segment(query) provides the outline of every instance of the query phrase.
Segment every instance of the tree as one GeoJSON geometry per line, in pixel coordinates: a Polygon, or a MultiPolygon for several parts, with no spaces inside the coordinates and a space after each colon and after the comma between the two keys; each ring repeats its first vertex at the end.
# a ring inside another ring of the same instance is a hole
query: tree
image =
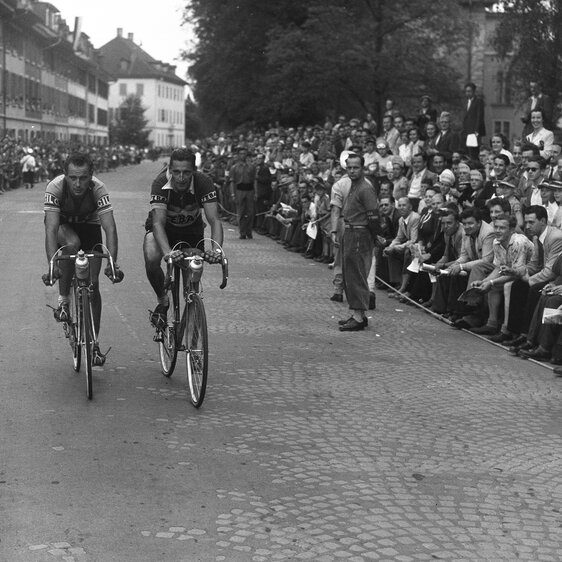
{"type": "Polygon", "coordinates": [[[522,101],[528,94],[527,89],[529,81],[533,80],[542,83],[544,92],[556,100],[562,87],[562,9],[559,0],[503,0],[499,2],[498,11],[502,13],[493,42],[498,54],[507,64],[515,97],[522,101]]]}
{"type": "Polygon", "coordinates": [[[379,113],[387,96],[395,97],[407,110],[416,106],[421,93],[429,92],[444,105],[458,96],[458,75],[449,62],[454,52],[466,42],[466,26],[461,20],[458,0],[415,0],[278,0],[274,3],[257,0],[240,0],[234,3],[226,3],[219,0],[191,0],[184,17],[194,23],[198,41],[195,51],[185,56],[191,61],[190,74],[195,82],[194,92],[204,118],[211,127],[231,126],[252,120],[261,123],[277,120],[296,123],[322,119],[330,110],[350,114],[367,111],[379,113]]]}
{"type": "Polygon", "coordinates": [[[111,142],[128,145],[135,145],[141,148],[147,147],[149,143],[148,138],[150,132],[145,129],[148,122],[144,117],[145,110],[142,106],[141,98],[131,93],[123,102],[119,108],[116,121],[110,124],[109,132],[111,142]]]}

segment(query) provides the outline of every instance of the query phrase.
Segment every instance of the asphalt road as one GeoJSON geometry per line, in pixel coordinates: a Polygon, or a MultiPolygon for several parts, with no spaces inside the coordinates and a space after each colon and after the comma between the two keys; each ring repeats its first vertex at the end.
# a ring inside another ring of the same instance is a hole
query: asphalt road
{"type": "Polygon", "coordinates": [[[265,236],[241,242],[234,228],[226,223],[226,249],[232,266],[228,289],[219,291],[220,268],[206,265],[204,277],[211,347],[209,392],[202,408],[196,411],[186,399],[184,371],[180,367],[170,380],[161,376],[147,310],[156,304],[144,274],[141,249],[150,182],[161,164],[145,163],[102,176],[112,195],[120,241],[120,261],[126,277],[121,286],[103,282],[102,350],[112,346],[106,365],[94,372],[94,400],[86,400],[84,375],[73,373],[69,346],[46,304],[56,305],[57,289],[44,287],[39,276],[47,269],[43,246],[42,185],[0,196],[0,241],[2,248],[0,319],[0,560],[8,562],[151,562],[311,560],[384,560],[403,562],[423,560],[562,560],[562,462],[561,381],[543,367],[511,357],[498,347],[451,328],[428,315],[380,295],[367,332],[339,334],[336,321],[346,317],[346,304],[331,303],[331,277],[327,267],[287,252],[265,236]]]}

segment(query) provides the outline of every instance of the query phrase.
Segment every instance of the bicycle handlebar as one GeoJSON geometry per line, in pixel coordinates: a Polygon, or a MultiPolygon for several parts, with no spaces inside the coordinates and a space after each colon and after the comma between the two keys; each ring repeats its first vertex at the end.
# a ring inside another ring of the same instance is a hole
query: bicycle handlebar
{"type": "Polygon", "coordinates": [[[197,260],[202,260],[210,264],[220,264],[222,269],[222,281],[219,287],[220,289],[224,289],[227,285],[228,279],[228,260],[224,254],[220,256],[212,252],[203,251],[196,248],[191,248],[187,250],[180,250],[183,255],[177,261],[167,258],[168,280],[171,276],[171,268],[175,265],[177,265],[183,269],[187,268],[190,261],[197,260]]]}
{"type": "MultiPolygon", "coordinates": [[[[54,255],[49,262],[49,273],[42,276],[43,282],[47,285],[52,286],[56,282],[56,278],[54,278],[54,271],[55,263],[59,261],[75,261],[79,254],[64,254],[54,255]]],[[[103,253],[95,252],[93,253],[84,253],[83,257],[90,259],[95,258],[104,259],[104,258],[108,260],[111,271],[111,275],[110,279],[114,284],[117,277],[115,263],[110,253],[103,253]]]]}

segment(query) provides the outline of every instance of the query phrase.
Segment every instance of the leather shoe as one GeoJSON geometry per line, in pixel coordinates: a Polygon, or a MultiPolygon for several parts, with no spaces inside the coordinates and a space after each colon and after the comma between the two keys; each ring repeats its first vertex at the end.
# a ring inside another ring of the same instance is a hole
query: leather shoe
{"type": "Polygon", "coordinates": [[[498,333],[498,329],[497,327],[493,327],[486,324],[482,326],[470,329],[471,332],[480,335],[494,335],[498,333]]]}
{"type": "Polygon", "coordinates": [[[519,349],[519,356],[523,358],[530,359],[534,359],[540,361],[549,361],[551,357],[550,353],[539,346],[535,348],[529,350],[519,349]]]}
{"type": "Polygon", "coordinates": [[[331,301],[338,302],[343,302],[343,296],[342,294],[334,293],[330,298],[331,301]]]}
{"type": "Polygon", "coordinates": [[[346,331],[360,331],[364,330],[366,326],[364,320],[363,322],[359,322],[353,318],[351,318],[343,325],[339,326],[339,330],[343,332],[346,331]]]}
{"type": "Polygon", "coordinates": [[[453,322],[452,326],[455,328],[460,329],[471,329],[472,326],[465,320],[462,318],[453,322]]]}
{"type": "MultiPolygon", "coordinates": [[[[338,325],[341,326],[345,325],[353,319],[353,317],[350,317],[350,318],[343,320],[338,321],[338,325]]],[[[363,317],[363,323],[364,327],[367,327],[368,325],[368,321],[367,317],[363,317]]]]}
{"type": "Polygon", "coordinates": [[[552,357],[550,361],[551,364],[557,366],[558,366],[562,365],[562,358],[552,357]]]}
{"type": "Polygon", "coordinates": [[[519,345],[514,346],[510,346],[508,349],[509,353],[511,353],[515,355],[518,355],[520,351],[524,350],[527,351],[535,348],[534,344],[525,340],[525,342],[519,345]]]}
{"type": "Polygon", "coordinates": [[[526,343],[527,341],[526,336],[522,335],[518,335],[516,336],[515,336],[511,339],[503,342],[505,346],[512,347],[518,347],[526,343]]]}
{"type": "Polygon", "coordinates": [[[376,309],[376,294],[372,292],[370,292],[369,295],[369,301],[368,308],[369,310],[373,310],[376,309]]]}
{"type": "Polygon", "coordinates": [[[493,335],[488,338],[490,342],[499,343],[503,343],[514,338],[511,334],[508,334],[501,332],[500,333],[493,335]]]}

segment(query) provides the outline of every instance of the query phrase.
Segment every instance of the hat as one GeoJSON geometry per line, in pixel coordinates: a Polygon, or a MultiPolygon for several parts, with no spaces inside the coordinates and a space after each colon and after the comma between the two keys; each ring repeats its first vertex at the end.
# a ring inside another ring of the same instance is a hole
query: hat
{"type": "Polygon", "coordinates": [[[30,147],[28,148],[27,149],[28,154],[33,154],[34,150],[33,152],[33,148],[30,147]]]}
{"type": "MultiPolygon", "coordinates": [[[[553,182],[543,181],[537,186],[539,189],[543,189],[554,190],[556,189],[552,183],[553,182]]],[[[560,182],[561,184],[561,190],[562,188],[562,182],[560,182]]]]}
{"type": "Polygon", "coordinates": [[[405,165],[405,163],[401,156],[397,155],[393,155],[391,159],[391,163],[394,164],[400,165],[402,167],[406,166],[405,165]]]}
{"type": "Polygon", "coordinates": [[[441,182],[445,182],[449,184],[453,184],[455,181],[455,177],[454,173],[450,170],[448,169],[444,169],[439,176],[439,181],[441,182]]]}
{"type": "Polygon", "coordinates": [[[548,185],[553,189],[562,189],[562,181],[551,179],[553,180],[549,180],[548,185]]]}
{"type": "Polygon", "coordinates": [[[370,136],[365,139],[365,143],[373,143],[374,145],[375,141],[374,137],[370,136]]]}
{"type": "Polygon", "coordinates": [[[420,100],[426,99],[431,102],[432,101],[430,96],[427,94],[423,94],[420,99],[422,99],[420,100]]]}
{"type": "Polygon", "coordinates": [[[516,185],[509,179],[503,179],[505,180],[500,180],[497,182],[498,186],[503,186],[501,187],[512,189],[516,189],[516,185]]]}
{"type": "Polygon", "coordinates": [[[383,138],[378,138],[377,141],[376,148],[388,148],[389,146],[388,142],[383,138]]]}
{"type": "Polygon", "coordinates": [[[352,154],[352,152],[347,150],[345,150],[341,152],[339,161],[342,168],[345,169],[347,168],[346,163],[346,161],[350,154],[352,154]]]}

